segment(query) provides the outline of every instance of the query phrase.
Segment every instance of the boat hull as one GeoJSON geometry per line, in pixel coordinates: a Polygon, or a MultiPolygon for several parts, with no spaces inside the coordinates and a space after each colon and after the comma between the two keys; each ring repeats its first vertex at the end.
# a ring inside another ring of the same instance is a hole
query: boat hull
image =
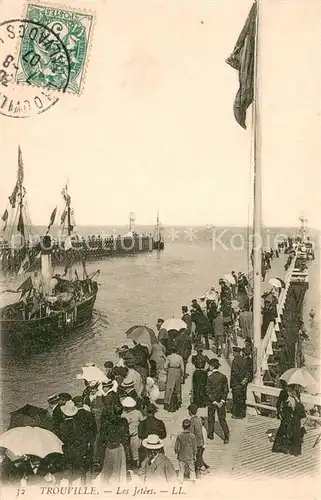
{"type": "Polygon", "coordinates": [[[34,344],[38,342],[50,342],[56,338],[62,337],[77,328],[87,323],[92,319],[94,306],[97,293],[96,291],[83,301],[65,308],[59,311],[43,317],[39,318],[25,320],[21,319],[14,319],[10,320],[4,319],[0,319],[0,325],[2,341],[2,345],[23,346],[30,344],[34,344]]]}

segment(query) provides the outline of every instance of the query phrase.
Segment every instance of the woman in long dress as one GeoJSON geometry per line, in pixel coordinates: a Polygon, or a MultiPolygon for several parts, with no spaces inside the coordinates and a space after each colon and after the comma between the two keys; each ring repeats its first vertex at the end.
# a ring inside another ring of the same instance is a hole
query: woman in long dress
{"type": "Polygon", "coordinates": [[[287,388],[287,394],[285,391],[281,391],[282,395],[282,401],[278,402],[277,406],[279,415],[281,419],[281,422],[274,441],[272,449],[273,452],[278,452],[297,456],[301,454],[302,441],[301,420],[306,415],[303,404],[301,402],[299,393],[295,386],[289,385],[287,388]]]}
{"type": "Polygon", "coordinates": [[[106,421],[103,429],[106,442],[106,448],[103,466],[101,473],[101,481],[108,484],[120,484],[126,482],[126,456],[128,456],[129,444],[130,440],[129,435],[129,428],[127,420],[121,417],[122,408],[115,408],[107,423],[106,421]]]}
{"type": "Polygon", "coordinates": [[[181,386],[183,382],[184,372],[184,365],[183,358],[177,354],[177,349],[175,345],[171,345],[169,349],[170,353],[167,357],[164,367],[167,372],[167,378],[165,390],[164,401],[164,409],[169,411],[174,412],[180,408],[182,399],[181,390],[181,386]]]}

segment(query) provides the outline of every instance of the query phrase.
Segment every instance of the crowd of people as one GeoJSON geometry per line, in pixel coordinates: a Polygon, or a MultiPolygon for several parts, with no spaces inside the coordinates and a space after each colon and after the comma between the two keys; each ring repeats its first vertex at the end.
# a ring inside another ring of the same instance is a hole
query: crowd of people
{"type": "Polygon", "coordinates": [[[36,481],[46,477],[48,481],[77,480],[86,481],[99,475],[100,481],[120,483],[129,479],[132,474],[138,474],[145,482],[150,477],[171,480],[176,477],[181,481],[187,471],[192,481],[209,470],[203,458],[204,447],[207,439],[213,439],[216,412],[224,434],[224,443],[229,443],[229,430],[226,421],[226,402],[229,389],[227,377],[219,372],[219,358],[229,335],[233,332],[235,342],[230,384],[233,396],[233,417],[242,419],[245,415],[246,384],[252,380],[251,322],[235,304],[243,302],[243,309],[249,306],[247,277],[242,273],[232,273],[220,280],[220,293],[213,287],[198,300],[193,299],[190,308],[182,305],[181,325],[176,329],[165,329],[161,318],[157,322],[157,341],[150,346],[134,341],[128,342],[117,349],[117,361],[106,361],[104,367],[105,374],[101,381],[84,379],[85,386],[82,394],[74,395],[67,393],[56,394],[48,397],[49,413],[45,421],[38,424],[54,433],[63,442],[63,454],[50,454],[44,459],[31,455],[13,459],[6,450],[2,450],[1,474],[3,482],[36,481]],[[190,358],[194,366],[190,404],[188,410],[190,417],[182,422],[182,431],[177,437],[175,446],[179,467],[178,476],[172,463],[164,454],[163,441],[167,435],[165,423],[157,418],[157,404],[160,400],[167,412],[176,412],[182,406],[182,386],[189,375],[185,369],[190,358]],[[237,346],[237,335],[247,337],[244,350],[237,346]],[[218,358],[211,359],[203,352],[211,348],[218,358]],[[240,326],[234,329],[237,318],[240,326]],[[195,354],[191,357],[193,347],[195,354]]]}
{"type": "MultiPolygon", "coordinates": [[[[226,417],[229,386],[232,393],[232,418],[243,419],[246,415],[246,396],[248,384],[253,380],[252,309],[251,292],[248,280],[244,273],[232,271],[219,280],[219,291],[214,286],[198,300],[193,298],[190,307],[183,305],[177,327],[166,329],[164,320],[159,318],[156,325],[157,339],[148,343],[131,340],[117,348],[117,361],[105,361],[103,378],[84,377],[83,393],[76,395],[66,393],[54,394],[48,398],[49,409],[45,421],[38,424],[54,433],[63,442],[63,454],[53,453],[42,459],[38,456],[28,455],[13,458],[7,450],[1,449],[1,477],[3,483],[35,482],[45,480],[49,483],[100,481],[109,484],[127,482],[137,475],[142,482],[157,481],[182,481],[187,476],[192,482],[209,472],[209,467],[204,460],[203,454],[208,440],[214,440],[214,427],[216,415],[222,430],[224,444],[229,445],[230,433],[226,417]],[[171,413],[179,410],[182,405],[182,387],[191,375],[191,389],[190,403],[187,409],[189,416],[181,421],[181,431],[177,434],[174,449],[178,463],[178,472],[164,451],[164,440],[167,436],[167,429],[164,421],[157,417],[158,405],[163,404],[164,410],[171,413]],[[226,347],[230,342],[233,353],[229,380],[220,370],[220,356],[231,356],[226,347]],[[192,375],[188,374],[186,369],[189,359],[193,366],[192,375]],[[212,351],[216,357],[210,357],[203,351],[212,351]],[[241,337],[244,348],[238,345],[241,337]]],[[[268,320],[275,318],[279,288],[273,287],[264,297],[263,320],[262,329],[267,327],[264,312],[269,311],[268,320]]],[[[292,393],[287,393],[278,413],[285,412],[285,405],[291,404],[294,416],[297,406],[292,393]]],[[[99,370],[93,363],[86,368],[99,370]]],[[[279,434],[283,436],[286,420],[279,434]]],[[[292,421],[288,411],[285,418],[292,421]]]]}

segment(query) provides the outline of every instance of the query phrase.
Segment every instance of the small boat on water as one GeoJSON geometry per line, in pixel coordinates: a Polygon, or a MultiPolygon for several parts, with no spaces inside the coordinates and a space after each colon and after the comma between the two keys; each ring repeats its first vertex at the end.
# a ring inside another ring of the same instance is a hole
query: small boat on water
{"type": "MultiPolygon", "coordinates": [[[[56,216],[56,208],[52,213],[46,235],[40,238],[37,248],[37,255],[32,255],[25,246],[24,253],[19,257],[23,257],[18,274],[28,276],[14,292],[21,294],[19,300],[0,308],[0,327],[3,344],[9,344],[24,348],[27,344],[48,341],[65,334],[86,323],[91,320],[98,289],[98,285],[95,278],[100,271],[87,275],[84,257],[82,260],[83,272],[82,280],[78,275],[77,270],[73,270],[74,260],[74,253],[71,241],[71,234],[73,226],[73,212],[71,206],[71,200],[66,186],[62,192],[65,203],[64,216],[66,231],[63,248],[66,266],[62,275],[53,273],[52,262],[53,242],[49,232],[56,216]],[[41,272],[36,271],[40,264],[41,272]]],[[[17,183],[12,200],[14,206],[17,210],[17,229],[23,240],[27,237],[27,225],[25,221],[26,210],[24,198],[26,191],[23,185],[23,169],[20,150],[17,183]]]]}

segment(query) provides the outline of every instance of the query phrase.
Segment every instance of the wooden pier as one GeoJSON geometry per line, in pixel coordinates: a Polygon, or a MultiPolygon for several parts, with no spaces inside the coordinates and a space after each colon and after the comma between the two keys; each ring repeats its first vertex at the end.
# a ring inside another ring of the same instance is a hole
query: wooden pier
{"type": "MultiPolygon", "coordinates": [[[[214,440],[208,440],[204,453],[204,460],[210,466],[209,474],[203,476],[205,483],[209,478],[252,479],[272,478],[277,479],[294,477],[304,479],[320,476],[320,449],[321,443],[317,441],[320,434],[320,421],[318,417],[309,419],[306,426],[307,432],[304,438],[301,456],[296,457],[272,452],[272,442],[268,434],[275,435],[280,422],[275,417],[275,409],[273,405],[269,405],[271,417],[263,416],[259,413],[258,405],[253,406],[249,394],[260,392],[274,395],[274,401],[280,389],[263,385],[258,387],[249,383],[247,416],[244,420],[232,419],[229,410],[231,403],[231,395],[229,395],[227,407],[227,420],[230,430],[230,441],[228,445],[223,445],[223,438],[219,423],[215,422],[215,433],[214,440]]],[[[183,387],[183,397],[182,406],[179,411],[172,413],[165,411],[160,405],[157,417],[164,420],[167,430],[167,437],[164,442],[165,446],[165,452],[177,469],[177,461],[174,451],[175,436],[180,432],[183,419],[189,418],[187,408],[190,403],[191,383],[193,367],[190,361],[187,367],[188,377],[183,387]]],[[[265,282],[262,286],[263,290],[270,288],[267,283],[269,278],[278,276],[286,281],[286,287],[280,302],[280,321],[285,307],[286,299],[293,276],[295,263],[286,274],[284,268],[287,256],[282,254],[272,261],[272,268],[268,273],[265,282]]],[[[321,405],[321,396],[302,395],[302,400],[308,408],[312,408],[314,404],[321,405]]],[[[231,359],[220,357],[221,370],[229,379],[231,359]]],[[[211,349],[204,353],[210,358],[216,357],[211,349]]],[[[274,329],[271,324],[267,336],[271,336],[274,329]]],[[[268,346],[268,337],[263,342],[268,346]]]]}

